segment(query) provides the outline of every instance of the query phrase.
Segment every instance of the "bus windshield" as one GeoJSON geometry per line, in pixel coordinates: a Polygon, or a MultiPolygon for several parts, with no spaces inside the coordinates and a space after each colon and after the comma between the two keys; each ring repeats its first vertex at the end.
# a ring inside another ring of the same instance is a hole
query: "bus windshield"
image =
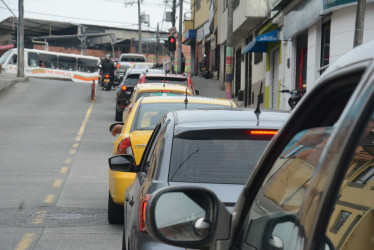
{"type": "Polygon", "coordinates": [[[13,51],[9,50],[5,52],[0,58],[0,65],[4,63],[5,63],[5,62],[11,53],[13,51]]]}

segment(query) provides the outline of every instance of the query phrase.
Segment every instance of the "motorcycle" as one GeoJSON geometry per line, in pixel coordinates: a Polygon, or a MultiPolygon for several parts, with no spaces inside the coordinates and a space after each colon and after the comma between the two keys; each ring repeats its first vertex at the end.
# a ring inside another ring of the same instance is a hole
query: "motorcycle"
{"type": "Polygon", "coordinates": [[[287,89],[284,85],[281,86],[285,88],[279,92],[284,93],[289,93],[291,95],[289,99],[288,100],[288,104],[290,105],[291,109],[292,110],[300,100],[304,94],[305,92],[302,90],[297,89],[291,90],[287,89]]]}
{"type": "Polygon", "coordinates": [[[208,69],[206,64],[205,61],[201,61],[203,62],[200,62],[200,70],[201,74],[204,78],[209,79],[211,75],[210,70],[208,69]]]}
{"type": "Polygon", "coordinates": [[[102,86],[104,90],[104,87],[106,91],[112,90],[111,89],[111,88],[113,84],[113,79],[112,75],[108,73],[104,73],[102,77],[102,82],[101,86],[102,86]]]}

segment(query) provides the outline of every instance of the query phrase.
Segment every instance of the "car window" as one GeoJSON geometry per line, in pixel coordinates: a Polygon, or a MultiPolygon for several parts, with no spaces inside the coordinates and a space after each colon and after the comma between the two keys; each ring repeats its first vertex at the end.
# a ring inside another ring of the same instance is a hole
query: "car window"
{"type": "MultiPolygon", "coordinates": [[[[157,92],[146,92],[138,93],[136,97],[136,99],[135,101],[139,100],[142,97],[159,96],[182,96],[186,94],[184,93],[179,93],[166,92],[161,91],[157,92]]],[[[190,93],[187,94],[190,95],[190,93]]]]}
{"type": "Polygon", "coordinates": [[[4,62],[7,60],[9,56],[12,52],[12,50],[9,50],[5,52],[0,58],[0,64],[6,63],[4,62]]]}
{"type": "Polygon", "coordinates": [[[145,103],[147,104],[142,104],[137,112],[131,131],[138,130],[153,130],[163,115],[171,111],[181,110],[188,109],[207,108],[205,109],[214,108],[224,108],[224,105],[211,104],[195,103],[190,103],[187,105],[184,103],[145,103]]]}
{"type": "Polygon", "coordinates": [[[336,201],[333,204],[333,211],[330,217],[326,231],[326,235],[330,240],[336,249],[374,249],[374,243],[373,239],[374,233],[374,229],[373,225],[374,219],[374,113],[373,113],[362,135],[360,140],[353,153],[353,156],[338,193],[336,201]]]}
{"type": "Polygon", "coordinates": [[[163,159],[163,155],[165,140],[165,133],[170,120],[169,120],[163,124],[156,138],[156,140],[150,152],[149,162],[150,163],[145,165],[144,171],[147,173],[148,177],[152,177],[155,169],[159,167],[163,159]]]}
{"type": "Polygon", "coordinates": [[[159,76],[146,76],[145,82],[148,83],[159,83],[165,81],[166,83],[181,84],[187,84],[187,78],[183,78],[169,77],[164,77],[161,75],[159,76]]]}
{"type": "Polygon", "coordinates": [[[136,85],[139,79],[139,74],[132,74],[128,75],[124,81],[124,83],[123,84],[129,87],[132,87],[136,85]]]}
{"type": "Polygon", "coordinates": [[[189,131],[176,135],[173,140],[171,160],[169,174],[169,181],[174,182],[213,183],[238,184],[245,184],[249,176],[252,172],[259,158],[272,137],[272,135],[258,136],[254,136],[249,133],[252,130],[242,129],[212,129],[208,130],[189,131]]]}
{"type": "MultiPolygon", "coordinates": [[[[287,145],[280,154],[267,175],[259,191],[256,196],[247,218],[248,224],[253,220],[281,212],[294,214],[298,213],[311,179],[317,170],[318,162],[334,128],[332,127],[322,127],[318,128],[313,128],[302,131],[296,134],[287,145]]],[[[293,223],[284,223],[282,230],[278,230],[283,234],[278,234],[284,245],[284,249],[291,249],[292,242],[289,239],[295,230],[293,223]]],[[[252,236],[256,228],[250,228],[247,232],[246,243],[250,245],[252,240],[252,236]]]]}
{"type": "Polygon", "coordinates": [[[8,63],[13,65],[17,64],[17,54],[14,54],[10,59],[8,63]]]}

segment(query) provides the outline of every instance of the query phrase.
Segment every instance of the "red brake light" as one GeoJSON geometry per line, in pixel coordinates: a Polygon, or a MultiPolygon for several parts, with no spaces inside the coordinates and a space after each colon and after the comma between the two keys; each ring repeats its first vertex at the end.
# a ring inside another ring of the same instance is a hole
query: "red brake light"
{"type": "Polygon", "coordinates": [[[145,222],[146,218],[145,217],[145,213],[146,209],[147,201],[150,197],[151,196],[150,194],[146,194],[140,202],[139,205],[139,231],[145,233],[147,233],[146,226],[145,227],[145,222]]]}
{"type": "Polygon", "coordinates": [[[105,78],[109,78],[109,75],[107,74],[106,73],[105,78]]]}
{"type": "Polygon", "coordinates": [[[121,88],[124,92],[127,88],[124,84],[121,88]]]}
{"type": "Polygon", "coordinates": [[[130,139],[131,138],[127,137],[122,140],[121,141],[118,145],[116,154],[118,155],[123,154],[128,154],[133,155],[133,152],[130,139]]]}
{"type": "Polygon", "coordinates": [[[251,136],[250,137],[251,139],[256,140],[270,140],[276,133],[277,135],[277,130],[264,130],[252,129],[254,130],[249,130],[245,131],[245,135],[251,136]]]}
{"type": "Polygon", "coordinates": [[[247,134],[247,132],[251,135],[273,135],[277,134],[277,130],[248,130],[250,131],[246,131],[247,134]]]}
{"type": "Polygon", "coordinates": [[[119,69],[121,67],[120,63],[117,63],[116,67],[119,69]]]}
{"type": "Polygon", "coordinates": [[[171,91],[169,90],[162,90],[159,92],[164,92],[171,93],[171,91]]]}
{"type": "Polygon", "coordinates": [[[145,83],[145,76],[143,76],[139,79],[138,83],[145,83]]]}

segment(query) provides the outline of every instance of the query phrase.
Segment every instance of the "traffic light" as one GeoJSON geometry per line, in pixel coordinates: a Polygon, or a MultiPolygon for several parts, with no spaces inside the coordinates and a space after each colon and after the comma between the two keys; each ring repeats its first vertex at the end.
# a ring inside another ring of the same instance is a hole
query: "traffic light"
{"type": "Polygon", "coordinates": [[[170,52],[172,52],[176,51],[176,40],[174,36],[169,36],[168,39],[168,48],[170,52]]]}

